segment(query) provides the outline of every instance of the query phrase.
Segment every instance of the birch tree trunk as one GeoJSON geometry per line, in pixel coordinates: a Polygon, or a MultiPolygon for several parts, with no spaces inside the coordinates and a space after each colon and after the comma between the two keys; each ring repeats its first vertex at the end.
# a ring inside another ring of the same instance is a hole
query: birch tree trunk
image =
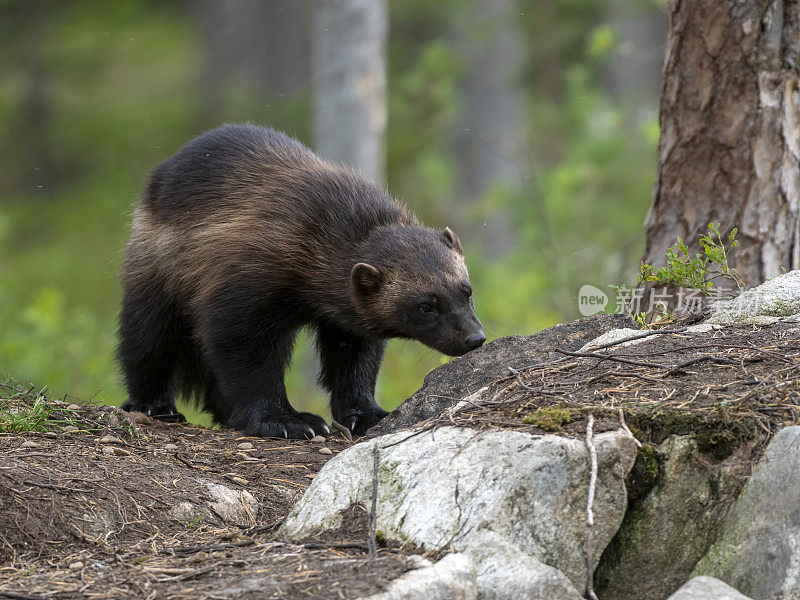
{"type": "MultiPolygon", "coordinates": [[[[524,39],[519,24],[519,11],[514,0],[476,0],[470,10],[455,16],[455,45],[464,62],[464,74],[461,85],[461,109],[454,136],[454,154],[458,164],[458,187],[459,203],[470,204],[482,198],[493,184],[513,189],[521,188],[524,165],[530,160],[525,142],[526,132],[523,101],[519,83],[524,55],[524,39]]],[[[507,210],[497,209],[490,214],[484,214],[485,226],[471,233],[475,237],[482,238],[484,250],[490,258],[499,257],[514,245],[511,217],[507,210]]]]}
{"type": "Polygon", "coordinates": [[[324,157],[335,162],[350,165],[368,179],[379,185],[384,185],[385,162],[386,98],[385,51],[387,32],[387,10],[385,0],[319,0],[315,5],[312,62],[312,75],[315,88],[315,131],[316,149],[324,157]]]}
{"type": "Polygon", "coordinates": [[[796,0],[755,0],[707,2],[699,0],[669,0],[669,32],[664,65],[660,114],[661,132],[658,169],[652,205],[646,221],[647,243],[643,261],[662,265],[665,250],[680,236],[694,247],[710,221],[721,222],[725,232],[738,225],[740,243],[732,259],[746,285],[754,285],[787,269],[800,269],[800,221],[798,213],[800,198],[800,87],[798,83],[798,58],[800,54],[800,3],[796,0]]]}
{"type": "Polygon", "coordinates": [[[205,116],[210,124],[216,124],[224,112],[225,92],[232,82],[240,85],[245,82],[256,88],[267,98],[294,94],[306,90],[310,83],[310,0],[204,0],[192,4],[200,19],[204,36],[205,61],[202,82],[202,99],[205,116]]]}

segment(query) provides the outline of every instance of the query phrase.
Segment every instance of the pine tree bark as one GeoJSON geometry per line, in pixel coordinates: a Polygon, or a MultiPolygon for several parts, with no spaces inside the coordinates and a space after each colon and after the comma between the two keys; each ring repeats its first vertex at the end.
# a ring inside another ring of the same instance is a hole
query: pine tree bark
{"type": "Polygon", "coordinates": [[[312,73],[315,89],[315,131],[316,149],[322,156],[339,163],[350,165],[368,179],[379,185],[384,185],[385,171],[386,90],[385,53],[388,14],[385,0],[338,0],[334,2],[322,1],[315,4],[312,61],[312,73]]]}
{"type": "Polygon", "coordinates": [[[661,130],[658,167],[652,205],[646,221],[647,245],[643,261],[663,265],[664,252],[680,236],[695,249],[699,237],[705,233],[709,222],[721,222],[724,232],[738,226],[740,243],[731,260],[748,286],[780,274],[783,269],[800,269],[800,86],[798,82],[798,60],[800,56],[800,2],[796,0],[757,0],[706,2],[699,0],[669,0],[669,30],[664,67],[660,114],[661,130]]]}

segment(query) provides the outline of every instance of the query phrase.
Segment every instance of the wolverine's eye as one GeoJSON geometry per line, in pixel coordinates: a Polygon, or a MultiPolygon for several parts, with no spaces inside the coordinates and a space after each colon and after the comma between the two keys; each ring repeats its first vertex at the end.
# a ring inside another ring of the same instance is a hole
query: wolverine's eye
{"type": "Polygon", "coordinates": [[[429,314],[433,312],[433,307],[431,304],[427,303],[422,303],[418,305],[418,309],[421,313],[425,314],[429,314]]]}

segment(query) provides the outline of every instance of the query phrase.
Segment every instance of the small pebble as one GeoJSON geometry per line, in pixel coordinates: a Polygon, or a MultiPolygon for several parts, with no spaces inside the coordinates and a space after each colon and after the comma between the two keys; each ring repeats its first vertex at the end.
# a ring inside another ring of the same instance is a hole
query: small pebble
{"type": "Polygon", "coordinates": [[[69,569],[74,570],[79,570],[84,568],[84,563],[80,561],[79,561],[74,562],[69,564],[69,569]]]}
{"type": "Polygon", "coordinates": [[[131,452],[119,447],[113,446],[104,446],[102,452],[107,455],[124,456],[130,456],[131,452]]]}
{"type": "Polygon", "coordinates": [[[323,447],[319,449],[320,454],[331,455],[333,454],[333,452],[330,448],[326,447],[323,447]]]}
{"type": "Polygon", "coordinates": [[[122,440],[113,436],[109,435],[105,435],[99,439],[99,442],[105,444],[123,444],[122,440]]]}
{"type": "Polygon", "coordinates": [[[306,474],[305,477],[309,479],[314,479],[316,476],[316,474],[306,474]]]}
{"type": "Polygon", "coordinates": [[[80,409],[80,405],[74,403],[70,403],[66,408],[69,410],[76,410],[80,409]]]}
{"type": "Polygon", "coordinates": [[[68,425],[63,428],[63,432],[68,433],[76,432],[79,431],[79,428],[75,426],[71,425],[68,425]]]}
{"type": "Polygon", "coordinates": [[[237,447],[241,450],[250,450],[254,447],[252,443],[248,442],[239,443],[237,447]]]}
{"type": "Polygon", "coordinates": [[[58,437],[58,434],[54,432],[50,431],[46,432],[45,432],[41,435],[44,437],[50,438],[54,438],[58,437]]]}
{"type": "Polygon", "coordinates": [[[226,474],[226,478],[240,485],[248,485],[249,481],[248,480],[234,474],[226,474]]]}
{"type": "Polygon", "coordinates": [[[37,448],[40,447],[38,443],[28,440],[21,444],[21,447],[26,448],[37,448]]]}
{"type": "Polygon", "coordinates": [[[172,443],[168,443],[164,445],[164,449],[171,451],[173,451],[178,450],[178,446],[176,444],[172,443]]]}
{"type": "Polygon", "coordinates": [[[327,441],[326,440],[326,438],[320,435],[318,435],[314,437],[309,441],[319,443],[327,441]]]}
{"type": "MultiPolygon", "coordinates": [[[[205,562],[208,558],[208,554],[202,551],[197,553],[196,553],[189,558],[186,562],[193,563],[200,563],[205,562]]],[[[415,556],[417,555],[412,555],[415,556]]]]}
{"type": "Polygon", "coordinates": [[[142,412],[136,411],[132,411],[128,413],[128,418],[135,423],[139,425],[151,425],[155,424],[155,420],[151,417],[142,412]]]}

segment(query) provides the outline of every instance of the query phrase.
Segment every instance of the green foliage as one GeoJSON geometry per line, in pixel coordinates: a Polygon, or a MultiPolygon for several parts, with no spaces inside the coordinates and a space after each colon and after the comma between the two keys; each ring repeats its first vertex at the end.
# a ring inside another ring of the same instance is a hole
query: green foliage
{"type": "Polygon", "coordinates": [[[692,256],[683,240],[679,237],[675,245],[666,251],[666,266],[655,268],[653,264],[642,263],[638,279],[639,283],[653,282],[664,285],[697,289],[704,295],[709,295],[714,285],[714,280],[722,278],[741,288],[741,282],[733,269],[728,265],[728,254],[739,242],[735,239],[738,229],[734,227],[728,236],[727,247],[719,231],[720,224],[708,223],[709,233],[698,240],[702,251],[692,256]]]}
{"type": "Polygon", "coordinates": [[[635,323],[640,329],[644,329],[648,328],[648,324],[646,318],[646,312],[639,312],[632,315],[632,317],[635,323]]]}
{"type": "Polygon", "coordinates": [[[616,35],[612,27],[608,25],[604,25],[597,28],[591,33],[588,44],[587,53],[590,58],[605,58],[613,51],[617,43],[616,35]]]}

